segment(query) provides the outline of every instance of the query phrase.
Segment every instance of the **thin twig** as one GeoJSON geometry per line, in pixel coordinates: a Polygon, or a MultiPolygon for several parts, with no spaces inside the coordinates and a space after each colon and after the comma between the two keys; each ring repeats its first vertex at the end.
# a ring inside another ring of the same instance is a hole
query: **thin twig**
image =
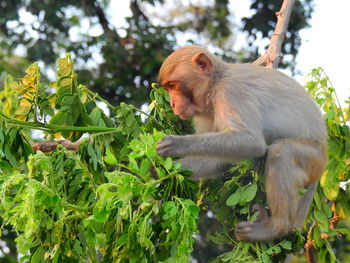
{"type": "Polygon", "coordinates": [[[336,207],[336,202],[334,201],[332,201],[332,206],[331,208],[333,212],[333,216],[330,221],[330,228],[332,229],[336,229],[338,221],[342,219],[341,218],[338,214],[336,207]]]}
{"type": "Polygon", "coordinates": [[[307,260],[308,263],[316,263],[315,257],[314,254],[314,249],[312,243],[313,242],[315,241],[308,240],[305,244],[305,252],[307,260]]]}

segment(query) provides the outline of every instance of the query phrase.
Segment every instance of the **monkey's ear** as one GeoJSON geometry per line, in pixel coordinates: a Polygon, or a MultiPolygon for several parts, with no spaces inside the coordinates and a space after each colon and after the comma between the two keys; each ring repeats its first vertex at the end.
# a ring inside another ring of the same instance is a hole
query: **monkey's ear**
{"type": "Polygon", "coordinates": [[[194,55],[191,60],[193,65],[195,69],[201,73],[208,74],[212,73],[213,69],[213,64],[211,60],[205,53],[201,52],[194,55]]]}

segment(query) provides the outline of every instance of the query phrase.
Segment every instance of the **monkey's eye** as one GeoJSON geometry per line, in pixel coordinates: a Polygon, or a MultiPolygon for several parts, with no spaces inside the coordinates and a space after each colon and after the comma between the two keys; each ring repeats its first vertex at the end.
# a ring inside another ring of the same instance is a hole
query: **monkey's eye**
{"type": "Polygon", "coordinates": [[[176,87],[176,83],[174,82],[169,82],[168,84],[167,82],[166,88],[169,89],[175,89],[176,87]]]}

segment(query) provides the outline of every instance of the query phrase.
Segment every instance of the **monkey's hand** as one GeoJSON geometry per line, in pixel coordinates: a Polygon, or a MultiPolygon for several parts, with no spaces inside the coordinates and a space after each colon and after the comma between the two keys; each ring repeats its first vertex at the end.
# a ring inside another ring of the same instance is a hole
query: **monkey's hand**
{"type": "Polygon", "coordinates": [[[192,171],[192,174],[191,179],[198,180],[202,177],[203,172],[204,170],[202,165],[201,167],[202,160],[199,160],[201,159],[189,156],[187,157],[185,157],[178,160],[175,162],[181,163],[182,167],[183,170],[187,170],[192,171]]]}
{"type": "Polygon", "coordinates": [[[184,136],[169,135],[158,141],[156,148],[157,153],[161,156],[166,157],[179,157],[184,156],[185,152],[184,141],[184,136]]]}
{"type": "Polygon", "coordinates": [[[226,170],[232,165],[231,163],[223,160],[193,156],[187,156],[183,158],[182,158],[176,161],[181,163],[184,170],[189,170],[193,172],[191,179],[194,180],[213,178],[223,175],[226,170]]]}

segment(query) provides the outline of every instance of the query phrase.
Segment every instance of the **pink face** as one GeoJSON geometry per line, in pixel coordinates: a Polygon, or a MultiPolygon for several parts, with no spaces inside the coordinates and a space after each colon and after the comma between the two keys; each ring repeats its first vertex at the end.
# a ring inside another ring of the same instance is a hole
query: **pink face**
{"type": "Polygon", "coordinates": [[[197,114],[205,111],[206,105],[205,97],[210,88],[209,86],[211,75],[213,71],[213,64],[210,58],[204,52],[196,52],[189,54],[186,53],[192,50],[184,48],[174,52],[164,61],[160,71],[159,80],[162,86],[166,88],[170,96],[170,103],[175,114],[184,119],[192,118],[197,114]],[[188,56],[188,61],[182,58],[188,56]]]}
{"type": "Polygon", "coordinates": [[[170,104],[175,114],[184,119],[192,118],[194,116],[198,113],[194,103],[193,103],[192,99],[191,92],[187,92],[182,88],[181,87],[181,83],[177,81],[173,81],[169,82],[164,85],[169,94],[170,98],[170,104]]]}

